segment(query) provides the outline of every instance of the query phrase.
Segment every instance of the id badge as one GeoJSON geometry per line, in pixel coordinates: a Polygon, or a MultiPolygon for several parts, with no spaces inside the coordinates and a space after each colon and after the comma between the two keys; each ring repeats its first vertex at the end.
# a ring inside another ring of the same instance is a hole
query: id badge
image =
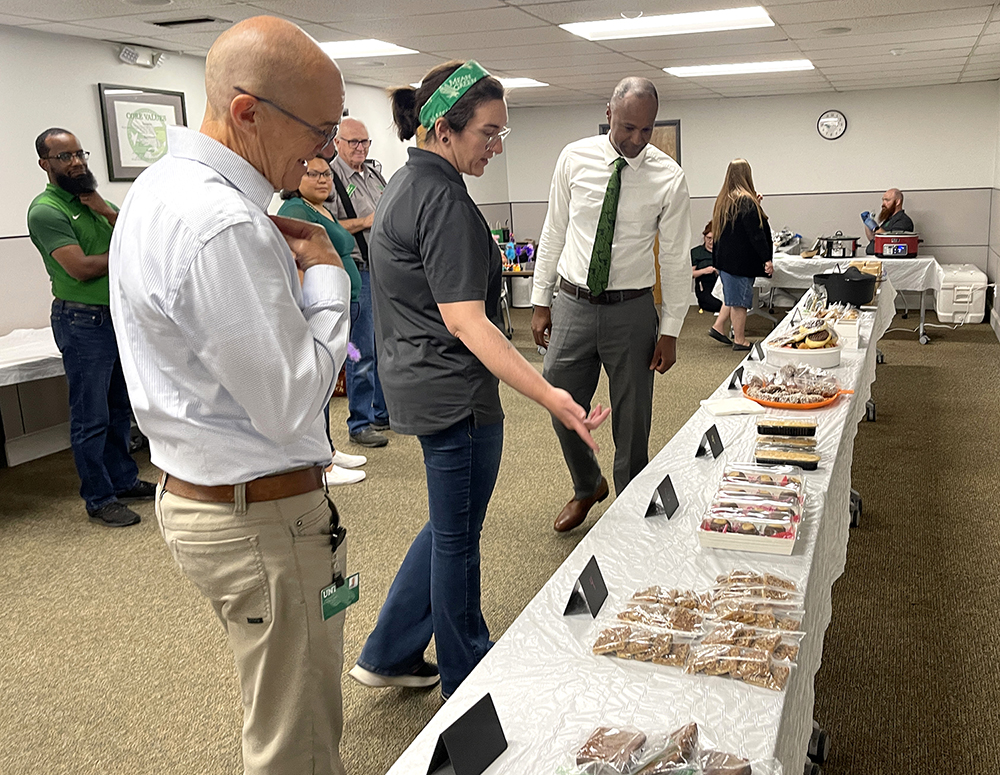
{"type": "Polygon", "coordinates": [[[326,621],[358,601],[360,592],[359,579],[359,574],[355,573],[339,584],[334,583],[321,590],[321,601],[323,620],[326,621]]]}

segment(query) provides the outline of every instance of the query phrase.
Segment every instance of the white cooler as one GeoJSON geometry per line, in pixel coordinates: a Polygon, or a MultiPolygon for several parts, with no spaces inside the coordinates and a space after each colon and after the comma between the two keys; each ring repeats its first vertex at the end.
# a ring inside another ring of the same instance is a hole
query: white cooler
{"type": "Polygon", "coordinates": [[[511,306],[514,308],[528,308],[532,306],[531,301],[531,294],[533,285],[533,281],[532,277],[511,277],[511,306]]]}
{"type": "Polygon", "coordinates": [[[941,264],[943,274],[942,287],[935,300],[935,309],[939,321],[946,323],[981,323],[985,316],[985,304],[988,276],[972,264],[941,264]]]}

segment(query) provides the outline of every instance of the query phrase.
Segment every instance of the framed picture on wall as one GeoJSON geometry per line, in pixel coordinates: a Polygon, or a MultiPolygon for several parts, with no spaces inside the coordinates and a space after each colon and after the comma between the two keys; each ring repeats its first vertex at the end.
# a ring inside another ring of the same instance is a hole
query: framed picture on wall
{"type": "MultiPolygon", "coordinates": [[[[655,121],[654,129],[650,143],[668,155],[680,165],[681,161],[681,146],[680,119],[655,121]]],[[[599,124],[599,134],[607,134],[610,130],[609,124],[599,124]]]]}
{"type": "Polygon", "coordinates": [[[187,126],[184,94],[180,92],[99,83],[98,85],[109,177],[111,181],[134,181],[143,170],[165,155],[167,148],[166,127],[173,125],[187,126]]]}

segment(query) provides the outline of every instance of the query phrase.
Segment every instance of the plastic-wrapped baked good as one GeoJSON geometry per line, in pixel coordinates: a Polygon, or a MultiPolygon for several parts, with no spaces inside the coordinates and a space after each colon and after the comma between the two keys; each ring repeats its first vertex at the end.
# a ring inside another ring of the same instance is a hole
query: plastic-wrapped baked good
{"type": "Polygon", "coordinates": [[[776,435],[806,437],[815,437],[817,428],[817,421],[813,419],[790,418],[771,415],[759,417],[757,424],[757,433],[764,435],[776,435]]]}
{"type": "Polygon", "coordinates": [[[759,435],[757,439],[757,443],[764,446],[794,449],[806,451],[815,451],[817,446],[816,437],[781,435],[759,435]]]}
{"type": "Polygon", "coordinates": [[[719,623],[702,638],[701,645],[727,645],[758,649],[766,652],[775,660],[794,662],[798,655],[800,643],[804,633],[760,628],[736,622],[724,621],[719,623]]]}
{"type": "Polygon", "coordinates": [[[732,621],[747,624],[766,629],[776,629],[798,631],[802,622],[803,611],[799,608],[783,605],[776,601],[757,601],[749,599],[738,599],[734,600],[722,600],[715,605],[713,612],[716,619],[720,621],[732,621]]]}
{"type": "Polygon", "coordinates": [[[733,754],[717,751],[704,751],[700,757],[701,775],[752,775],[752,769],[749,761],[733,754]]]}
{"type": "Polygon", "coordinates": [[[730,583],[717,585],[712,589],[711,596],[713,604],[723,599],[750,598],[759,598],[768,600],[787,601],[794,601],[801,604],[802,597],[793,591],[778,587],[769,586],[763,583],[730,583]]]}
{"type": "Polygon", "coordinates": [[[620,773],[629,772],[636,762],[638,753],[646,742],[646,735],[636,729],[628,727],[613,727],[603,726],[597,728],[578,751],[576,755],[576,765],[587,767],[587,771],[599,775],[609,772],[620,773]]]}
{"type": "Polygon", "coordinates": [[[633,593],[632,600],[639,602],[649,602],[667,606],[673,606],[706,612],[710,607],[710,602],[706,596],[691,590],[681,590],[673,588],[666,588],[658,585],[654,585],[633,593]]]}
{"type": "Polygon", "coordinates": [[[768,466],[752,463],[741,463],[729,465],[723,473],[722,483],[749,484],[780,487],[794,490],[801,495],[803,491],[803,479],[802,470],[796,467],[788,465],[768,466]]]}
{"type": "Polygon", "coordinates": [[[703,618],[701,614],[691,609],[677,606],[667,606],[656,603],[633,603],[617,614],[618,619],[628,622],[632,622],[660,628],[685,632],[694,632],[700,627],[703,618]]]}
{"type": "Polygon", "coordinates": [[[686,672],[714,676],[726,676],[758,686],[776,691],[784,689],[790,674],[790,667],[785,664],[774,664],[769,654],[764,650],[717,644],[695,646],[693,647],[686,672]]]}
{"type": "Polygon", "coordinates": [[[755,449],[755,460],[762,464],[791,464],[808,471],[817,469],[821,459],[819,455],[814,453],[795,449],[783,448],[758,444],[755,449]]]}
{"type": "Polygon", "coordinates": [[[593,653],[598,655],[615,653],[621,650],[630,639],[632,632],[632,628],[627,625],[620,625],[604,629],[598,636],[592,649],[593,653]]]}
{"type": "Polygon", "coordinates": [[[658,752],[637,771],[636,775],[680,775],[686,771],[691,772],[684,765],[696,763],[698,751],[698,728],[696,723],[690,723],[670,734],[662,751],[658,752]]]}

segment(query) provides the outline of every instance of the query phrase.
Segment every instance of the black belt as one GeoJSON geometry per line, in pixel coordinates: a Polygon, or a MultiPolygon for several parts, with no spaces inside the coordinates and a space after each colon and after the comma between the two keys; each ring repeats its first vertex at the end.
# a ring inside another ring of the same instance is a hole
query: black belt
{"type": "Polygon", "coordinates": [[[109,305],[95,305],[58,299],[54,299],[57,306],[66,309],[73,309],[98,312],[109,312],[110,310],[109,305]]]}
{"type": "Polygon", "coordinates": [[[560,289],[576,298],[588,301],[593,304],[613,304],[639,298],[651,292],[651,288],[609,291],[605,291],[597,295],[593,295],[588,289],[577,286],[560,277],[560,289]]]}

